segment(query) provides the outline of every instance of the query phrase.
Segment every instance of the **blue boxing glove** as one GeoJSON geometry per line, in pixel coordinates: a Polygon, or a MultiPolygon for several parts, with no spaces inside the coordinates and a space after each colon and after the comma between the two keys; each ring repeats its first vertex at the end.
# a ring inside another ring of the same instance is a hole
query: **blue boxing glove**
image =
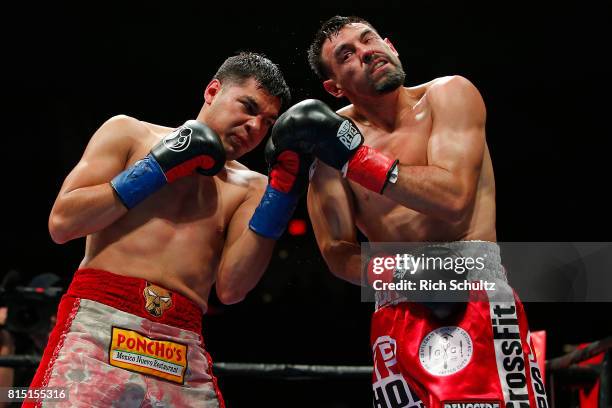
{"type": "MultiPolygon", "coordinates": [[[[308,186],[308,179],[309,169],[313,159],[311,155],[289,149],[279,150],[275,145],[271,136],[266,145],[265,154],[268,165],[268,185],[264,194],[249,223],[249,228],[261,236],[277,240],[283,233],[297,205],[299,198],[305,193],[308,186]]],[[[272,136],[275,132],[276,126],[272,131],[272,136]]]]}

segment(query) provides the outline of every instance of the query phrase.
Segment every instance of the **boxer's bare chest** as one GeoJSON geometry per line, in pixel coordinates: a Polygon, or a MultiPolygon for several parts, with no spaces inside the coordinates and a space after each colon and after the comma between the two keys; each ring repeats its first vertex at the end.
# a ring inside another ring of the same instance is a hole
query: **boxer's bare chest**
{"type": "MultiPolygon", "coordinates": [[[[236,168],[230,162],[220,173],[213,177],[194,174],[165,185],[108,227],[92,236],[89,241],[88,256],[93,257],[101,257],[106,252],[117,258],[117,252],[152,261],[172,258],[172,263],[185,269],[199,270],[206,265],[214,270],[214,266],[224,246],[226,231],[232,216],[245,199],[249,186],[249,180],[244,175],[245,171],[236,168]]],[[[126,168],[145,156],[162,136],[158,134],[153,134],[136,145],[126,163],[126,168]]]]}
{"type": "Polygon", "coordinates": [[[411,165],[427,165],[427,147],[431,133],[432,123],[431,113],[429,107],[424,102],[419,105],[415,106],[414,110],[408,110],[402,114],[400,123],[393,131],[389,131],[366,124],[358,124],[364,135],[366,144],[390,156],[398,158],[401,163],[411,165]]]}
{"type": "MultiPolygon", "coordinates": [[[[412,107],[408,107],[399,113],[397,126],[391,131],[376,127],[366,122],[356,122],[364,135],[365,143],[383,153],[389,157],[398,159],[403,165],[424,166],[428,165],[428,145],[431,134],[433,122],[431,109],[424,95],[419,102],[412,107]]],[[[409,236],[411,230],[405,229],[400,230],[400,225],[422,225],[422,219],[418,223],[412,222],[417,218],[423,218],[422,214],[402,206],[379,194],[370,191],[355,183],[350,182],[355,197],[357,223],[361,230],[371,239],[398,240],[420,239],[421,231],[409,236]]]]}
{"type": "MultiPolygon", "coordinates": [[[[398,116],[398,123],[392,131],[377,127],[365,121],[357,122],[358,127],[364,136],[365,144],[376,149],[391,158],[397,158],[402,164],[420,166],[428,165],[427,150],[432,128],[432,119],[431,110],[424,97],[412,108],[406,107],[398,116]]],[[[351,184],[357,186],[358,196],[370,202],[372,198],[380,196],[362,188],[355,184],[351,184]]]]}
{"type": "MultiPolygon", "coordinates": [[[[163,219],[167,227],[177,226],[172,233],[176,234],[183,232],[185,226],[190,226],[187,230],[196,232],[199,236],[212,234],[218,236],[224,231],[232,215],[244,199],[249,184],[232,165],[226,167],[214,177],[196,174],[182,178],[166,185],[142,203],[140,210],[135,212],[134,218],[138,218],[143,215],[163,219]]],[[[153,133],[151,137],[140,143],[129,159],[126,167],[145,156],[166,132],[161,133],[153,133]]]]}

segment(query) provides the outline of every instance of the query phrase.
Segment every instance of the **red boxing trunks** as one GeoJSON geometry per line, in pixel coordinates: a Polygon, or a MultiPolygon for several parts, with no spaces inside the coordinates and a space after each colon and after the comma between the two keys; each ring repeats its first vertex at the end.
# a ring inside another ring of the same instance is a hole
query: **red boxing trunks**
{"type": "Polygon", "coordinates": [[[489,242],[453,242],[444,245],[461,254],[478,252],[484,254],[486,270],[478,272],[478,276],[469,276],[470,280],[484,279],[495,284],[495,291],[470,290],[470,299],[463,312],[443,322],[437,320],[426,306],[386,294],[378,297],[377,309],[372,318],[371,339],[374,365],[373,382],[375,408],[416,407],[439,408],[505,408],[548,407],[544,386],[531,341],[526,317],[521,302],[506,282],[497,245],[489,242]]]}
{"type": "Polygon", "coordinates": [[[69,288],[59,304],[56,326],[51,333],[39,367],[29,388],[65,388],[69,396],[69,401],[27,401],[23,406],[38,406],[69,407],[76,406],[99,407],[122,406],[157,407],[187,407],[224,408],[224,403],[211,370],[211,360],[204,348],[201,323],[203,313],[197,305],[181,295],[140,279],[122,276],[99,270],[83,269],[77,271],[69,288]]]}

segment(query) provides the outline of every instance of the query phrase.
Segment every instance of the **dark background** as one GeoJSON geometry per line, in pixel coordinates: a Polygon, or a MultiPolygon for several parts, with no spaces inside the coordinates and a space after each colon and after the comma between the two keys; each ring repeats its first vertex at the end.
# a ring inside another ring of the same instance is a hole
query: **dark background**
{"type": "MultiPolygon", "coordinates": [[[[218,4],[212,8],[204,2],[171,5],[91,3],[84,5],[24,5],[4,15],[2,28],[4,109],[3,162],[4,241],[0,275],[14,268],[22,274],[24,282],[37,273],[55,272],[68,282],[82,255],[84,239],[58,246],[51,242],[46,228],[48,214],[65,175],[76,164],[91,134],[108,118],[119,113],[172,127],[198,115],[205,86],[225,58],[243,49],[264,53],[281,66],[296,102],[309,96],[322,99],[337,109],[345,103],[329,97],[307,66],[305,50],[320,22],[335,14],[357,14],[369,20],[398,50],[407,74],[406,85],[415,85],[443,75],[460,74],[470,79],[480,89],[488,108],[487,136],[496,175],[499,241],[610,241],[608,208],[609,140],[609,12],[600,5],[581,2],[553,6],[504,2],[488,8],[460,4],[423,6],[410,2],[344,2],[260,5],[218,4]]],[[[359,289],[334,278],[323,264],[310,229],[305,236],[281,238],[269,270],[259,285],[242,304],[226,307],[211,299],[211,314],[204,320],[207,346],[216,361],[370,365],[369,322],[372,305],[359,302],[359,289]]],[[[250,406],[259,400],[273,406],[369,406],[368,379],[357,385],[349,381],[278,382],[251,378],[221,378],[221,386],[231,407],[250,406]]],[[[541,304],[526,304],[532,329],[549,331],[548,357],[560,356],[563,344],[595,340],[610,334],[610,304],[541,304]]],[[[250,167],[265,173],[261,147],[241,160],[250,167]]],[[[304,202],[295,217],[308,220],[304,202]]]]}

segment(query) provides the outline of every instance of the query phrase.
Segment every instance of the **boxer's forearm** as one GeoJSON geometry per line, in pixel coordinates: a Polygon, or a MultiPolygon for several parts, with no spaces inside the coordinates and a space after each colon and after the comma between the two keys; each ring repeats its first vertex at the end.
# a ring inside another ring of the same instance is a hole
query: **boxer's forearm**
{"type": "Polygon", "coordinates": [[[383,195],[406,207],[427,215],[442,219],[446,221],[453,222],[461,220],[472,198],[470,193],[460,178],[449,171],[435,166],[415,166],[399,165],[398,179],[396,183],[388,183],[384,190],[383,195]]]}
{"type": "Polygon", "coordinates": [[[110,184],[106,183],[99,185],[80,188],[70,191],[61,193],[54,205],[49,218],[49,229],[52,239],[57,243],[63,243],[101,230],[114,222],[128,211],[115,194],[110,184]]]}
{"type": "Polygon", "coordinates": [[[308,211],[319,248],[330,270],[335,276],[354,284],[361,285],[360,260],[361,250],[356,235],[353,196],[348,183],[342,179],[336,170],[324,164],[319,163],[316,171],[312,178],[308,195],[308,211]]]}
{"type": "Polygon", "coordinates": [[[268,238],[263,237],[246,228],[241,236],[230,246],[225,248],[217,276],[216,287],[217,294],[221,301],[226,304],[231,304],[239,302],[244,299],[248,292],[253,289],[264,273],[269,263],[274,247],[276,241],[268,238]]]}

